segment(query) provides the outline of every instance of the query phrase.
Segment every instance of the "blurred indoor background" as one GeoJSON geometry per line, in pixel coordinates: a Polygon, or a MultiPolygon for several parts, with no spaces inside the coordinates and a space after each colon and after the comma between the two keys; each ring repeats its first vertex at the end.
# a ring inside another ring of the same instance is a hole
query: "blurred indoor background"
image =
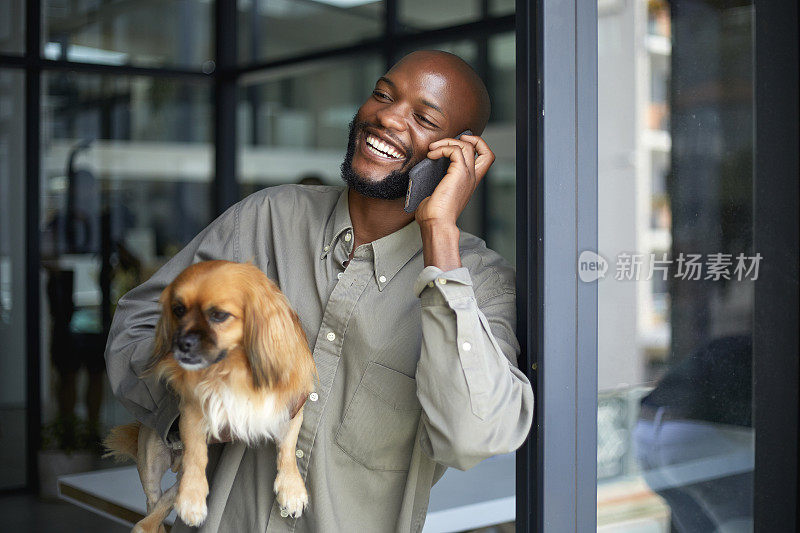
{"type": "MultiPolygon", "coordinates": [[[[78,468],[97,468],[98,435],[131,418],[110,393],[102,359],[105,339],[118,297],[150,276],[230,203],[264,187],[296,182],[338,184],[349,121],[387,67],[411,50],[433,48],[455,52],[473,66],[488,85],[494,108],[484,136],[498,158],[462,217],[461,228],[477,235],[515,264],[515,45],[513,0],[239,0],[227,8],[209,0],[44,0],[29,21],[24,0],[0,2],[0,488],[9,493],[35,485],[36,461],[46,461],[47,452],[84,452],[78,468]]],[[[752,2],[683,0],[598,0],[598,84],[599,252],[611,263],[619,253],[639,253],[674,259],[682,253],[752,253],[753,63],[752,2]]],[[[687,281],[670,276],[633,281],[603,280],[599,283],[598,364],[598,530],[606,532],[702,531],[722,515],[752,531],[752,432],[750,416],[752,285],[745,281],[687,281]],[[673,388],[664,393],[695,408],[696,424],[705,424],[734,444],[700,452],[696,444],[678,444],[675,463],[657,464],[647,455],[648,429],[660,424],[665,413],[657,391],[666,380],[673,388]],[[737,506],[736,510],[704,507],[697,494],[706,490],[737,506]],[[691,476],[668,470],[677,463],[691,469],[691,476]],[[714,391],[734,389],[736,393],[720,399],[714,391]]],[[[500,480],[513,496],[514,475],[500,480]]],[[[39,475],[53,472],[39,462],[39,475]]]]}

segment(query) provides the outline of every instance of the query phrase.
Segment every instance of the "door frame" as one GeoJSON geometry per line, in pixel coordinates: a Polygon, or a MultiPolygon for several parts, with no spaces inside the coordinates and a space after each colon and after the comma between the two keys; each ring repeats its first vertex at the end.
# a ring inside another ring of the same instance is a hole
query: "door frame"
{"type": "Polygon", "coordinates": [[[542,0],[530,2],[517,0],[517,265],[518,336],[523,350],[519,363],[531,380],[537,401],[530,441],[517,453],[517,532],[583,532],[596,530],[597,382],[597,284],[578,282],[578,257],[583,250],[597,250],[597,2],[542,0]]]}
{"type": "Polygon", "coordinates": [[[800,367],[798,360],[798,219],[798,179],[800,175],[798,121],[798,6],[794,1],[756,0],[754,13],[755,57],[755,146],[753,192],[754,200],[754,250],[763,256],[758,279],[755,283],[753,337],[753,415],[755,434],[754,502],[754,528],[755,532],[796,531],[800,525],[798,501],[798,431],[800,367]]]}

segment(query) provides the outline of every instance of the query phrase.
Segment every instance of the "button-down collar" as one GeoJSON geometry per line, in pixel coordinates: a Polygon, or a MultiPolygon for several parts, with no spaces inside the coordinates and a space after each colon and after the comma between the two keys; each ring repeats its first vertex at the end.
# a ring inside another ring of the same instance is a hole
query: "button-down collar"
{"type": "MultiPolygon", "coordinates": [[[[337,242],[345,233],[353,231],[352,224],[349,213],[348,196],[349,188],[344,188],[331,215],[328,224],[328,229],[325,234],[325,241],[323,250],[321,252],[321,259],[324,259],[334,248],[337,242]]],[[[348,244],[352,247],[352,240],[348,244]]]]}
{"type": "Polygon", "coordinates": [[[375,275],[378,286],[381,291],[392,279],[399,270],[422,250],[422,243],[420,229],[416,221],[412,220],[411,222],[399,230],[372,243],[375,260],[375,275]]]}
{"type": "MultiPolygon", "coordinates": [[[[374,273],[380,292],[388,284],[401,268],[423,250],[419,225],[413,219],[409,224],[391,234],[370,243],[374,259],[374,273]]],[[[324,248],[321,255],[323,259],[333,250],[339,240],[345,241],[344,236],[353,232],[349,211],[348,195],[349,189],[345,188],[339,198],[329,224],[330,231],[326,232],[326,249],[324,248]]],[[[345,242],[349,254],[354,241],[350,240],[345,242]]]]}

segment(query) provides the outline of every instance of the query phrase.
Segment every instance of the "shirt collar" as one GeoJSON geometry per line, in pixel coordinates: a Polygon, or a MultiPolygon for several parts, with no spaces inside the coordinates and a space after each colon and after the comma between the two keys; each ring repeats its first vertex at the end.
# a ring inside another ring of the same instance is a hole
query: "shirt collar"
{"type": "MultiPolygon", "coordinates": [[[[409,224],[391,234],[370,243],[374,254],[374,273],[380,292],[388,284],[401,268],[422,251],[422,243],[419,225],[413,219],[409,224]]],[[[338,239],[346,232],[352,233],[352,224],[349,213],[348,194],[349,189],[345,187],[342,192],[333,211],[331,229],[326,236],[326,248],[322,252],[323,259],[333,250],[338,239]]]]}
{"type": "Polygon", "coordinates": [[[352,225],[349,213],[348,198],[348,188],[344,187],[335,206],[332,216],[332,224],[328,227],[332,228],[326,236],[325,244],[320,258],[324,259],[334,247],[338,238],[344,233],[348,231],[352,232],[352,225]]]}
{"type": "Polygon", "coordinates": [[[419,225],[413,219],[409,224],[391,234],[372,242],[375,259],[375,275],[379,290],[383,290],[385,286],[399,271],[405,265],[422,250],[422,243],[419,225]]]}

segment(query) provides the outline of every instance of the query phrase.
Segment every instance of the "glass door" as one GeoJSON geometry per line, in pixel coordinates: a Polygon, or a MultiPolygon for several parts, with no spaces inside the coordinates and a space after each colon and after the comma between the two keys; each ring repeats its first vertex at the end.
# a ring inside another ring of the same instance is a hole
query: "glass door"
{"type": "Polygon", "coordinates": [[[537,405],[531,442],[518,453],[518,471],[529,473],[517,485],[517,521],[521,531],[687,532],[794,531],[797,524],[798,450],[798,13],[796,3],[760,1],[642,0],[600,0],[596,2],[541,0],[530,6],[517,6],[518,79],[517,162],[518,235],[517,258],[521,316],[520,337],[535,386],[537,405]]]}
{"type": "MultiPolygon", "coordinates": [[[[698,532],[759,530],[754,482],[758,475],[754,407],[760,404],[754,370],[769,364],[772,372],[795,372],[793,395],[796,401],[796,367],[773,365],[775,340],[757,316],[756,296],[766,287],[764,265],[791,264],[782,250],[769,246],[774,234],[794,231],[796,248],[797,203],[789,210],[769,175],[756,168],[756,45],[757,7],[750,1],[637,0],[630,2],[599,1],[598,8],[598,263],[603,267],[589,276],[598,289],[597,530],[605,532],[698,532]]],[[[768,316],[796,298],[797,272],[796,267],[782,270],[780,282],[791,291],[772,295],[768,316]]],[[[785,424],[786,434],[796,434],[796,422],[782,422],[774,415],[760,420],[764,430],[785,424]]],[[[775,115],[760,122],[764,127],[782,129],[792,115],[775,115]]],[[[760,381],[763,392],[780,381],[775,375],[760,381]]],[[[796,78],[796,66],[782,73],[796,78]]],[[[779,350],[797,351],[796,342],[779,350]]],[[[791,410],[791,393],[785,405],[791,410]]]]}

